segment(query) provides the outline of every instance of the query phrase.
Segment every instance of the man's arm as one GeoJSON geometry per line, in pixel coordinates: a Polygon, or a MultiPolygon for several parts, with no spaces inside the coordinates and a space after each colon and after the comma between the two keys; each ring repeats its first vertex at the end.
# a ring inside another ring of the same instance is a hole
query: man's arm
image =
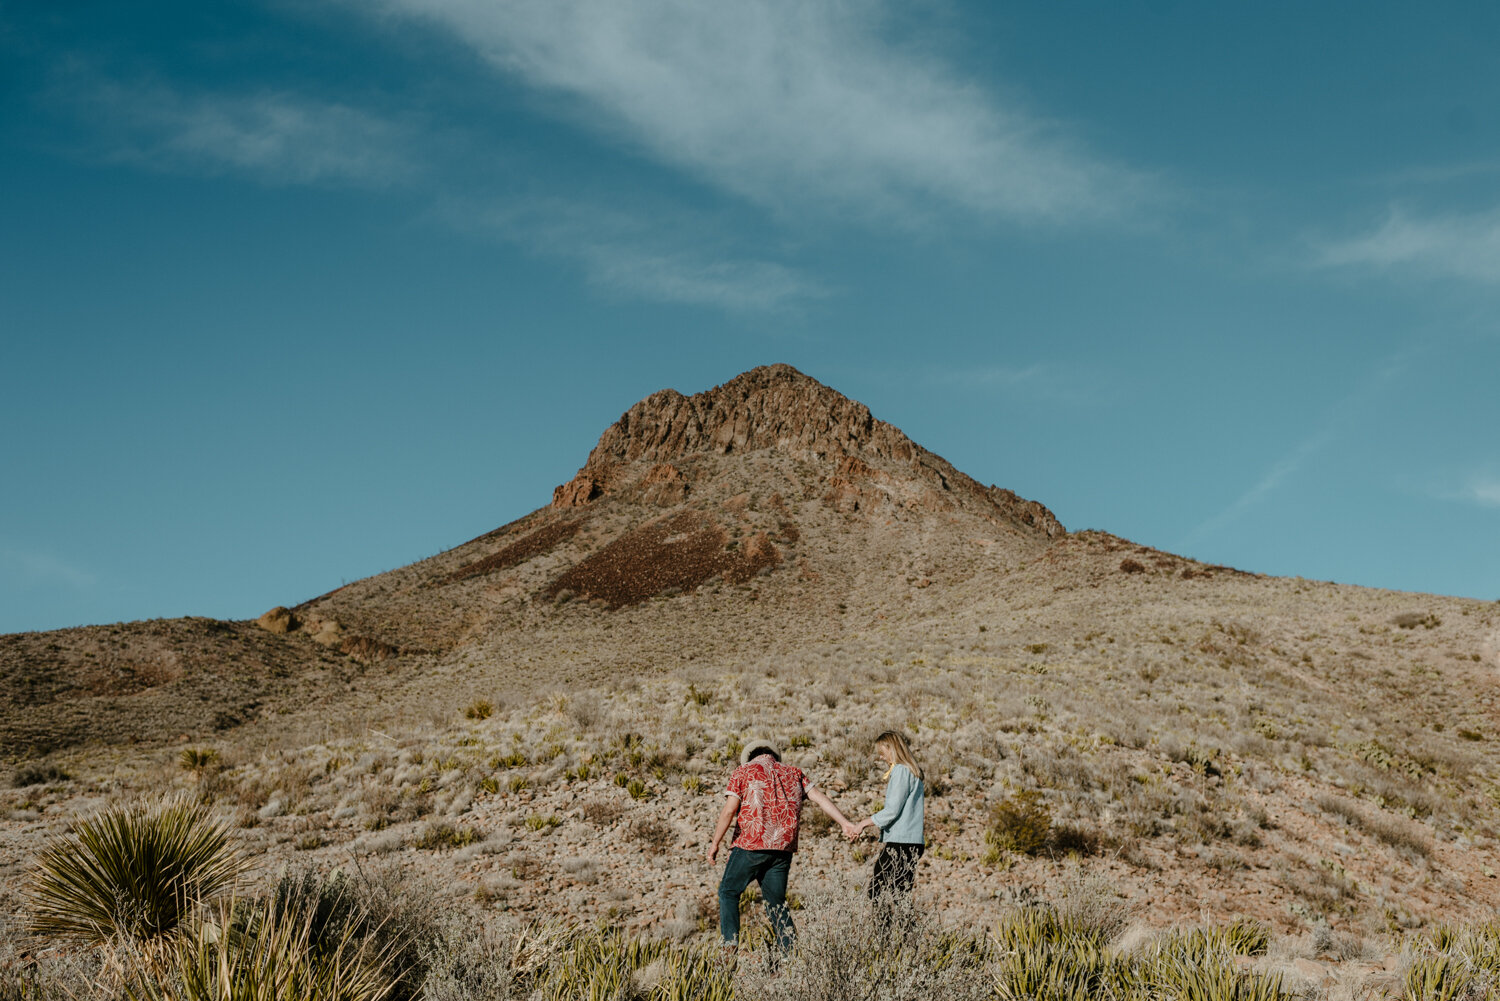
{"type": "Polygon", "coordinates": [[[804,788],[807,798],[817,805],[823,812],[840,825],[846,836],[853,837],[853,825],[819,787],[808,784],[804,788]]]}
{"type": "Polygon", "coordinates": [[[718,818],[712,840],[706,856],[707,860],[710,864],[715,863],[717,854],[723,838],[733,823],[738,812],[741,797],[733,793],[727,793],[725,804],[718,818]]]}

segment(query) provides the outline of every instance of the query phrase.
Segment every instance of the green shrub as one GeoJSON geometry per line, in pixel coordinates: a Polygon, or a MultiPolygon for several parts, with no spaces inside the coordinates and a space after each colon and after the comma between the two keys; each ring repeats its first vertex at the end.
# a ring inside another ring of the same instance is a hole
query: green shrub
{"type": "Polygon", "coordinates": [[[74,935],[102,941],[114,938],[146,939],[174,932],[196,904],[231,886],[243,868],[243,859],[230,842],[228,826],[214,821],[204,806],[181,798],[105,811],[80,824],[71,836],[52,841],[42,850],[27,893],[33,909],[32,930],[42,934],[74,935]]]}
{"type": "Polygon", "coordinates": [[[427,824],[413,844],[417,849],[432,850],[454,849],[476,843],[481,839],[479,833],[472,828],[457,826],[446,823],[427,824]]]}
{"type": "Polygon", "coordinates": [[[469,704],[464,711],[465,717],[472,720],[481,721],[490,718],[494,712],[494,706],[489,700],[479,699],[469,704]]]}
{"type": "Polygon", "coordinates": [[[1037,855],[1048,846],[1051,831],[1051,814],[1040,793],[1034,790],[1027,790],[1010,795],[991,810],[984,836],[986,843],[996,851],[1027,855],[1037,855]]]}
{"type": "Polygon", "coordinates": [[[390,957],[357,937],[354,923],[318,930],[315,914],[281,908],[273,897],[249,906],[220,905],[207,920],[190,928],[175,941],[166,971],[145,963],[125,980],[123,995],[130,1001],[381,1001],[391,993],[390,957]]]}
{"type": "Polygon", "coordinates": [[[32,765],[22,766],[14,773],[11,785],[16,788],[23,788],[28,786],[68,780],[71,776],[61,768],[53,765],[32,765]]]}
{"type": "Polygon", "coordinates": [[[216,750],[210,748],[204,749],[186,748],[181,751],[178,760],[181,768],[188,771],[201,772],[214,767],[218,762],[219,756],[216,750]]]}

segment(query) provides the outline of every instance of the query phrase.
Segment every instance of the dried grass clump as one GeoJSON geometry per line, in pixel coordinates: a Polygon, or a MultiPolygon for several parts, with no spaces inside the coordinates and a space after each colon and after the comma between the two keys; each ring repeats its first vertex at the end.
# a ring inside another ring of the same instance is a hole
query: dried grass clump
{"type": "Polygon", "coordinates": [[[1432,848],[1429,839],[1417,824],[1382,813],[1366,810],[1347,800],[1331,796],[1321,796],[1317,801],[1318,807],[1326,812],[1339,816],[1355,828],[1396,849],[1400,853],[1417,858],[1430,858],[1432,848]]]}

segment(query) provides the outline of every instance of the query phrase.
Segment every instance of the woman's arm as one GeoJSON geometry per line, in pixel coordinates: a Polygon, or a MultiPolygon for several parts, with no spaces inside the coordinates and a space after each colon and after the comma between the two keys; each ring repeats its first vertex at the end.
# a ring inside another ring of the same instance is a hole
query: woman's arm
{"type": "Polygon", "coordinates": [[[857,834],[857,830],[828,797],[817,786],[807,785],[804,787],[807,797],[819,807],[823,812],[840,825],[846,836],[852,837],[857,834]]]}
{"type": "Polygon", "coordinates": [[[718,818],[712,840],[706,856],[708,863],[714,864],[723,838],[734,821],[738,811],[741,797],[733,793],[728,793],[724,806],[718,818]]]}

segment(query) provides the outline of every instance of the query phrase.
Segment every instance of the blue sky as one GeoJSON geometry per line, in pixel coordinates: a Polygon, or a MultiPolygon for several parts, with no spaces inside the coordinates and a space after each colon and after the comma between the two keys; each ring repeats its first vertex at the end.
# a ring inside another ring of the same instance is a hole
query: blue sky
{"type": "Polygon", "coordinates": [[[785,360],[860,401],[969,473],[1049,504],[1069,528],[1100,527],[1155,546],[1245,569],[1383,587],[1500,599],[1500,48],[1500,8],[1484,4],[1038,4],[636,0],[267,0],[217,3],[0,3],[0,632],[196,613],[237,619],[435,553],[543,505],[619,413],[658,387],[698,392],[755,365],[785,360]]]}

